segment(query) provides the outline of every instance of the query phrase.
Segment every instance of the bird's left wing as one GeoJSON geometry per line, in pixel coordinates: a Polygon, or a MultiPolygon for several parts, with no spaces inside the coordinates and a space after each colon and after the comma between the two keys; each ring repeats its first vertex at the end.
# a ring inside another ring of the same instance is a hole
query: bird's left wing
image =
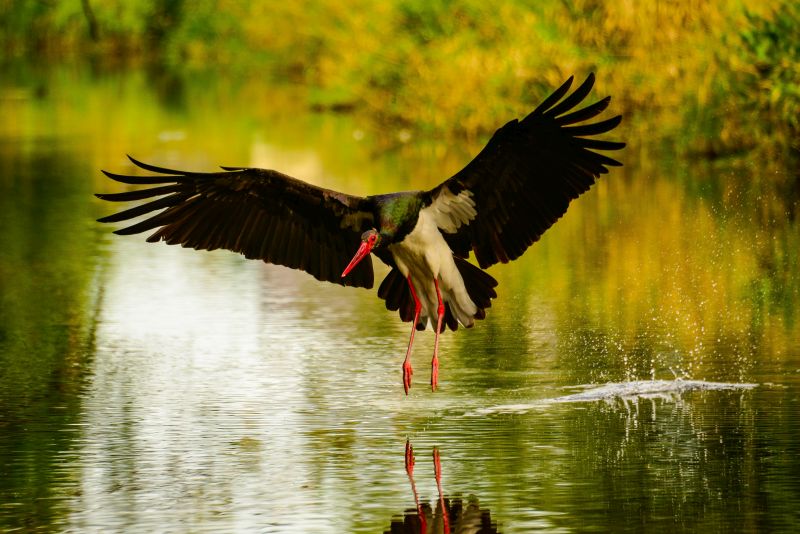
{"type": "Polygon", "coordinates": [[[136,166],[156,174],[149,176],[126,176],[102,171],[112,179],[126,184],[151,185],[155,187],[119,193],[97,194],[100,199],[111,201],[149,201],[100,219],[99,222],[120,222],[146,215],[146,219],[113,232],[124,235],[156,230],[146,241],[153,242],[162,241],[196,249],[211,250],[222,248],[241,253],[246,257],[305,271],[320,280],[348,286],[372,288],[374,279],[371,262],[361,262],[348,277],[342,278],[341,273],[360,242],[361,233],[374,225],[372,212],[365,208],[365,199],[321,188],[272,170],[252,168],[224,168],[223,172],[206,173],[184,172],[149,165],[130,158],[136,166]]]}
{"type": "Polygon", "coordinates": [[[465,257],[473,250],[481,269],[517,258],[565,213],[570,202],[591,187],[598,176],[608,172],[608,166],[620,166],[619,162],[595,151],[620,150],[625,143],[597,139],[592,136],[612,131],[620,122],[620,116],[588,124],[583,122],[600,114],[609,105],[609,97],[580,109],[575,109],[589,93],[594,83],[593,73],[573,92],[566,97],[573,79],[569,79],[524,119],[511,121],[496,132],[482,151],[462,170],[432,190],[427,192],[430,210],[449,245],[457,255],[465,257]]]}

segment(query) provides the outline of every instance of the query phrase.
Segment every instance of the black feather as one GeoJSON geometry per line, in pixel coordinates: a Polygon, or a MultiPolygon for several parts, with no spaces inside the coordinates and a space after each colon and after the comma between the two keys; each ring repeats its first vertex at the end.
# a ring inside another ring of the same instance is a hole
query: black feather
{"type": "Polygon", "coordinates": [[[198,249],[212,250],[223,248],[242,253],[247,257],[295,268],[301,268],[318,279],[348,286],[371,287],[373,283],[372,263],[364,260],[344,280],[340,275],[359,242],[361,233],[375,225],[372,205],[368,199],[325,190],[275,171],[249,168],[228,167],[226,171],[211,173],[185,172],[144,163],[129,156],[134,165],[158,175],[139,177],[106,173],[109,178],[125,183],[157,186],[131,191],[96,195],[101,199],[116,202],[153,199],[147,203],[101,218],[100,222],[118,222],[149,214],[146,219],[115,231],[118,235],[127,235],[156,230],[146,240],[150,242],[162,241],[198,249]],[[164,208],[160,213],[151,213],[164,208]]]}
{"type": "Polygon", "coordinates": [[[607,97],[580,109],[574,109],[586,98],[594,84],[594,75],[590,74],[582,84],[569,95],[572,77],[549,96],[522,121],[513,120],[498,129],[481,152],[463,169],[437,187],[425,193],[426,198],[437,199],[445,187],[454,195],[466,190],[471,192],[477,214],[468,224],[461,225],[454,234],[445,234],[445,238],[456,256],[466,257],[471,249],[481,268],[517,258],[566,212],[570,202],[591,187],[599,176],[608,173],[608,166],[619,166],[619,162],[593,150],[620,150],[625,143],[592,138],[593,135],[606,133],[617,127],[622,119],[618,116],[591,124],[579,124],[596,116],[606,109],[610,101],[607,97]]]}
{"type": "Polygon", "coordinates": [[[536,116],[541,114],[548,110],[548,109],[565,95],[568,91],[574,79],[574,76],[570,76],[567,80],[538,106],[534,110],[529,116],[536,116]]]}
{"type": "Polygon", "coordinates": [[[113,180],[122,183],[137,185],[162,184],[164,183],[185,181],[184,178],[177,176],[170,177],[156,176],[129,176],[117,174],[102,170],[105,175],[113,180]]]}
{"type": "Polygon", "coordinates": [[[188,173],[184,171],[169,169],[148,164],[142,162],[134,158],[130,155],[127,155],[130,161],[135,165],[145,170],[152,172],[163,174],[173,175],[180,176],[186,176],[191,175],[197,173],[188,173]]]}
{"type": "MultiPolygon", "coordinates": [[[[608,132],[618,126],[622,119],[622,117],[618,115],[618,116],[596,123],[579,126],[567,127],[562,128],[562,131],[574,137],[577,137],[591,135],[595,135],[608,132]]],[[[622,146],[614,149],[616,149],[624,147],[624,143],[617,143],[622,146]]]]}
{"type": "Polygon", "coordinates": [[[156,210],[169,207],[179,203],[186,199],[188,195],[176,193],[172,195],[155,200],[99,219],[98,222],[108,223],[117,222],[134,218],[156,210]]]}
{"type": "Polygon", "coordinates": [[[171,193],[175,193],[181,191],[181,186],[173,184],[159,187],[133,191],[129,191],[120,193],[100,194],[96,194],[95,196],[103,200],[115,202],[132,201],[144,199],[171,193]]]}
{"type": "Polygon", "coordinates": [[[582,101],[590,92],[595,80],[594,74],[592,72],[587,78],[575,91],[562,101],[545,112],[549,116],[555,117],[571,109],[582,101]]]}
{"type": "Polygon", "coordinates": [[[611,101],[611,97],[606,97],[601,100],[580,110],[559,117],[555,120],[558,124],[563,126],[590,119],[596,116],[606,109],[611,101]]]}
{"type": "MultiPolygon", "coordinates": [[[[474,318],[482,320],[485,316],[485,308],[491,307],[491,299],[496,298],[497,294],[494,289],[497,285],[496,280],[487,273],[463,259],[454,256],[455,263],[464,281],[467,292],[478,308],[474,318]]],[[[398,311],[402,322],[409,322],[413,320],[414,312],[414,302],[407,281],[396,267],[391,269],[382,282],[378,290],[378,297],[384,300],[388,311],[398,311]]],[[[443,319],[443,328],[446,326],[455,331],[459,324],[448,303],[445,303],[445,315],[443,319]]],[[[416,327],[420,330],[424,330],[428,318],[421,315],[419,323],[416,327]]],[[[433,318],[433,325],[437,319],[433,318]]]]}

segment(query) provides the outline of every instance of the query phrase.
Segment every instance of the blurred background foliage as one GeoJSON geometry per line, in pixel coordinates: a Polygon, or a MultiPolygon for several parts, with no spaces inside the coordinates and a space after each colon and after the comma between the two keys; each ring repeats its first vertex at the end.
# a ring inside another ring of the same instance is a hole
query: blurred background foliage
{"type": "Polygon", "coordinates": [[[800,114],[800,5],[792,0],[740,1],[687,1],[516,0],[494,4],[478,0],[394,0],[377,3],[361,0],[305,2],[252,2],[245,0],[104,0],[43,0],[22,2],[1,0],[0,40],[5,56],[65,56],[90,53],[112,60],[155,59],[171,67],[202,69],[210,65],[236,75],[289,79],[307,84],[309,105],[337,109],[359,108],[392,123],[441,136],[477,136],[497,128],[497,116],[512,116],[528,109],[540,93],[531,87],[557,85],[570,74],[601,70],[599,91],[616,95],[618,108],[629,114],[652,114],[672,128],[658,128],[661,133],[693,127],[699,134],[685,150],[718,155],[772,143],[763,150],[797,150],[800,114]]]}
{"type": "MultiPolygon", "coordinates": [[[[252,2],[245,0],[106,0],[45,0],[21,2],[0,0],[0,46],[7,61],[16,58],[58,59],[89,56],[103,63],[155,62],[169,72],[194,73],[210,71],[240,81],[255,78],[297,84],[299,97],[310,109],[353,112],[368,119],[383,146],[399,145],[412,137],[461,138],[479,148],[482,140],[505,120],[527,113],[546,91],[571,75],[599,71],[597,94],[614,94],[614,109],[626,115],[624,138],[641,157],[700,158],[740,166],[741,183],[708,185],[725,202],[735,202],[743,196],[768,199],[759,217],[764,225],[795,218],[800,188],[797,165],[800,149],[800,4],[792,0],[740,1],[698,1],[516,0],[494,4],[478,0],[397,0],[375,3],[364,0],[301,2],[252,2]],[[758,167],[760,179],[752,181],[751,166],[758,167]]],[[[254,107],[270,105],[270,99],[253,100],[254,107]]]]}

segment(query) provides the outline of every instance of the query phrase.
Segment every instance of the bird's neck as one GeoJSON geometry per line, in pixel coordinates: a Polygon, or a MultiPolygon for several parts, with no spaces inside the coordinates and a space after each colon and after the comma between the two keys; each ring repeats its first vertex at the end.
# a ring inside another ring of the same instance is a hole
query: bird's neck
{"type": "Polygon", "coordinates": [[[405,192],[375,197],[377,208],[377,218],[382,239],[387,244],[400,242],[413,230],[418,218],[420,210],[425,206],[422,197],[418,192],[405,192]]]}

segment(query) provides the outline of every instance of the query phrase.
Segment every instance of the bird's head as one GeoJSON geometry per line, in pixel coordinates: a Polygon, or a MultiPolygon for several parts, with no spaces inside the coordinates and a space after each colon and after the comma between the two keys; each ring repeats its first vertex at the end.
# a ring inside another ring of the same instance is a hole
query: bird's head
{"type": "Polygon", "coordinates": [[[342,274],[342,277],[347,276],[352,269],[363,259],[369,255],[374,248],[380,246],[381,241],[381,237],[378,231],[373,228],[363,233],[361,237],[361,244],[356,253],[342,274]]]}

